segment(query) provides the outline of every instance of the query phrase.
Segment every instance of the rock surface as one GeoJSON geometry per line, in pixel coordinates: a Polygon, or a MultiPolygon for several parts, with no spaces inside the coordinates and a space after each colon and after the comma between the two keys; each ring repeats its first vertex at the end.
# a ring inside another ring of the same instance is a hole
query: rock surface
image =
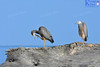
{"type": "Polygon", "coordinates": [[[1,66],[0,64],[0,67],[100,67],[100,45],[98,44],[83,44],[83,45],[79,43],[70,43],[72,44],[68,44],[60,46],[51,47],[47,47],[43,49],[44,48],[22,48],[22,47],[15,49],[11,49],[6,51],[7,53],[7,58],[5,62],[5,64],[4,62],[1,66]]]}

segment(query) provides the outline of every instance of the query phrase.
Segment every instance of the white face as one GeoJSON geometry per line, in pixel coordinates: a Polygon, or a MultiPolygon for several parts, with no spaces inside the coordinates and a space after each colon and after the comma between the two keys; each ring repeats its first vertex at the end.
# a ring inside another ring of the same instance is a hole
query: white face
{"type": "Polygon", "coordinates": [[[35,33],[33,33],[34,39],[35,37],[35,33]]]}
{"type": "Polygon", "coordinates": [[[77,24],[81,24],[83,22],[79,21],[78,20],[77,24]]]}

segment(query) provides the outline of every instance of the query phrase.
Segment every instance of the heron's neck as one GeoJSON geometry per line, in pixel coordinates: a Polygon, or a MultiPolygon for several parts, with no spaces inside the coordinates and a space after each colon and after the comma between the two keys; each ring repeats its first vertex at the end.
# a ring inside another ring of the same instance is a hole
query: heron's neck
{"type": "Polygon", "coordinates": [[[39,34],[39,31],[35,30],[35,33],[39,34]]]}

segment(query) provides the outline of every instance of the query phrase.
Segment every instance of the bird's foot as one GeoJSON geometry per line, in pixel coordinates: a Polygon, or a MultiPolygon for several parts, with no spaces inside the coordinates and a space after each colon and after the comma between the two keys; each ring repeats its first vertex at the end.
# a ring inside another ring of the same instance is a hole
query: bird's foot
{"type": "Polygon", "coordinates": [[[82,47],[86,44],[82,42],[78,42],[76,43],[80,44],[81,48],[82,47]]]}
{"type": "Polygon", "coordinates": [[[80,42],[76,42],[78,43],[83,44],[85,43],[80,42]]]}
{"type": "Polygon", "coordinates": [[[43,49],[45,48],[44,46],[43,49]]]}
{"type": "Polygon", "coordinates": [[[81,42],[76,42],[79,43],[83,43],[81,42]]]}
{"type": "Polygon", "coordinates": [[[39,49],[41,49],[42,50],[46,48],[44,47],[43,47],[39,49]]]}
{"type": "Polygon", "coordinates": [[[84,43],[80,42],[79,43],[81,44],[85,44],[85,41],[84,43]]]}
{"type": "Polygon", "coordinates": [[[86,42],[82,43],[82,44],[86,44],[84,43],[86,42]]]}

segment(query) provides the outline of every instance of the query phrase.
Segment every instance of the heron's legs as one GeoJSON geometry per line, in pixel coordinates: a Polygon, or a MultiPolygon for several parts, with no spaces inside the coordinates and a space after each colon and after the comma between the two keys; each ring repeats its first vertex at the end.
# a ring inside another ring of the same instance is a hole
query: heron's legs
{"type": "Polygon", "coordinates": [[[85,44],[85,41],[82,43],[85,44]]]}
{"type": "Polygon", "coordinates": [[[43,48],[45,48],[45,45],[46,39],[44,39],[44,43],[43,48]]]}
{"type": "Polygon", "coordinates": [[[44,39],[44,43],[43,48],[45,48],[45,44],[46,40],[43,36],[42,39],[43,41],[44,39]]]}

